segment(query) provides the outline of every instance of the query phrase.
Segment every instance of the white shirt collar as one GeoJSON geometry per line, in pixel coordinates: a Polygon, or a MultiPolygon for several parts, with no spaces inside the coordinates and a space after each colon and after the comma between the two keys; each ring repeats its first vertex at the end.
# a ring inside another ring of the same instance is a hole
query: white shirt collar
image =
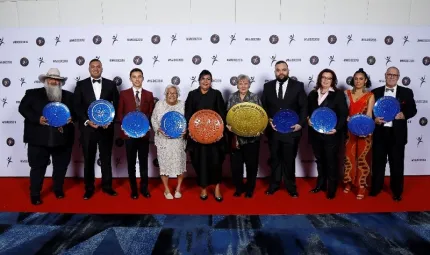
{"type": "MultiPolygon", "coordinates": [[[[328,90],[329,91],[334,92],[334,90],[331,86],[328,90]]],[[[322,94],[321,93],[322,88],[318,89],[318,94],[322,94]]]]}
{"type": "Polygon", "coordinates": [[[139,94],[141,94],[142,88],[143,87],[137,88],[133,86],[132,87],[132,88],[135,94],[137,90],[138,92],[139,90],[139,94]]]}

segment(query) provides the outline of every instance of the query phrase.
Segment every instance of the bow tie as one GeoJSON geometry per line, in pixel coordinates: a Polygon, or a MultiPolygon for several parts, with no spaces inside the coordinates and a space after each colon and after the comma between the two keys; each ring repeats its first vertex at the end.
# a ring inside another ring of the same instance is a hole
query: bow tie
{"type": "Polygon", "coordinates": [[[93,83],[97,83],[96,82],[100,84],[101,82],[101,80],[99,79],[93,79],[93,83]]]}
{"type": "Polygon", "coordinates": [[[394,92],[394,89],[387,88],[386,87],[385,92],[391,91],[392,92],[394,92]]]}

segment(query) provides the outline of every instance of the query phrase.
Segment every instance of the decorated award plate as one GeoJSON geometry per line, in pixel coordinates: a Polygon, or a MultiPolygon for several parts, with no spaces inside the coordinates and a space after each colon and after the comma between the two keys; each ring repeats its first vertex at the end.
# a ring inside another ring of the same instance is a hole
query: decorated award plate
{"type": "Polygon", "coordinates": [[[99,126],[104,126],[110,124],[113,120],[115,116],[115,109],[113,105],[108,101],[101,99],[95,101],[91,103],[88,109],[88,115],[90,120],[95,124],[99,126]]]}
{"type": "Polygon", "coordinates": [[[288,133],[293,131],[294,130],[290,127],[299,123],[299,117],[296,112],[293,111],[289,109],[282,109],[275,114],[272,122],[278,132],[283,133],[288,133]]]}
{"type": "Polygon", "coordinates": [[[150,126],[149,121],[145,114],[139,111],[133,111],[135,112],[130,112],[126,115],[124,117],[122,121],[121,128],[128,137],[135,138],[140,138],[144,136],[149,130],[150,126]]]}
{"type": "Polygon", "coordinates": [[[46,105],[43,109],[43,116],[47,119],[47,123],[51,126],[55,127],[59,127],[63,126],[67,124],[68,120],[71,116],[69,108],[64,104],[60,102],[51,102],[46,105]]]}
{"type": "Polygon", "coordinates": [[[246,137],[253,137],[257,136],[264,131],[268,123],[268,117],[266,113],[262,107],[254,103],[246,102],[234,105],[228,112],[226,119],[227,124],[231,127],[232,132],[239,136],[246,137]]]}
{"type": "Polygon", "coordinates": [[[214,111],[205,109],[204,110],[200,110],[193,114],[189,121],[189,125],[188,126],[190,135],[193,140],[202,144],[211,144],[216,142],[222,137],[224,129],[224,123],[220,115],[214,111]]]}
{"type": "Polygon", "coordinates": [[[374,132],[375,124],[372,118],[364,114],[357,114],[350,117],[348,124],[348,128],[352,134],[356,135],[357,136],[367,136],[374,132]]]}
{"type": "Polygon", "coordinates": [[[336,127],[337,121],[337,117],[334,111],[327,107],[320,107],[313,112],[310,119],[312,126],[314,130],[320,133],[326,133],[330,131],[336,127]]]}
{"type": "Polygon", "coordinates": [[[393,121],[395,117],[400,111],[400,104],[398,100],[396,98],[388,96],[384,96],[377,100],[374,106],[373,112],[374,112],[375,117],[383,117],[383,120],[387,122],[393,121]]]}
{"type": "Polygon", "coordinates": [[[162,116],[160,127],[164,132],[165,134],[171,138],[177,138],[181,136],[182,134],[186,129],[187,125],[185,117],[180,113],[176,111],[170,111],[166,113],[162,116]]]}

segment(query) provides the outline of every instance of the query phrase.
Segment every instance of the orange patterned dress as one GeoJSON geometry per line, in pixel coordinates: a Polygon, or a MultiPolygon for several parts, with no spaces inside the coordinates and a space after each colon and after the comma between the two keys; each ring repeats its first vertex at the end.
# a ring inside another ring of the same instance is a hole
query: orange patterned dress
{"type": "MultiPolygon", "coordinates": [[[[372,136],[370,135],[364,138],[353,135],[348,129],[348,133],[346,141],[345,162],[344,184],[348,183],[358,188],[368,186],[368,179],[371,172],[371,158],[372,136]]],[[[369,100],[373,94],[370,92],[365,93],[361,98],[359,98],[355,103],[352,96],[352,90],[346,91],[349,104],[349,117],[359,113],[366,114],[369,100]]]]}

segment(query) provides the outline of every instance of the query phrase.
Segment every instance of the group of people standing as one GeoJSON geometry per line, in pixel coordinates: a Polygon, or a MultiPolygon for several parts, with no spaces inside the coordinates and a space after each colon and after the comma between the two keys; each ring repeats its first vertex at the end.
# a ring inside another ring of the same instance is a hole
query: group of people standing
{"type": "MultiPolygon", "coordinates": [[[[71,156],[74,134],[74,122],[78,122],[84,158],[85,199],[90,199],[94,193],[94,165],[98,146],[100,153],[103,192],[112,196],[118,195],[112,186],[112,175],[111,158],[114,133],[114,124],[99,127],[90,121],[87,112],[89,105],[96,100],[103,99],[112,102],[116,110],[116,118],[120,123],[125,115],[133,111],[141,111],[151,120],[161,177],[165,189],[164,194],[166,199],[182,198],[181,186],[186,170],[186,152],[190,155],[192,165],[197,175],[197,183],[200,188],[200,200],[208,199],[208,187],[214,185],[214,199],[219,202],[223,201],[220,185],[222,181],[222,166],[226,155],[230,154],[232,177],[235,188],[234,196],[252,197],[255,189],[259,160],[260,140],[262,133],[255,137],[243,137],[235,135],[227,124],[223,134],[217,142],[210,144],[203,144],[193,140],[186,129],[179,138],[170,138],[161,127],[161,120],[164,114],[170,111],[176,111],[184,115],[187,123],[196,112],[206,109],[216,111],[226,124],[226,114],[234,105],[244,102],[250,102],[262,106],[268,115],[270,125],[264,130],[269,142],[271,176],[266,195],[271,195],[279,190],[283,179],[288,194],[293,197],[299,197],[295,179],[295,161],[303,128],[308,124],[309,140],[316,159],[318,176],[315,188],[311,192],[327,191],[327,199],[335,197],[340,178],[338,159],[341,146],[345,146],[345,168],[343,180],[345,193],[356,190],[358,200],[364,198],[367,188],[371,187],[370,194],[375,196],[382,191],[387,157],[390,165],[392,198],[398,202],[402,199],[404,167],[404,152],[407,141],[407,119],[412,118],[417,112],[412,90],[397,85],[400,73],[396,67],[389,67],[385,73],[386,85],[369,92],[370,80],[364,69],[359,69],[353,77],[351,90],[342,91],[337,88],[337,77],[333,70],[325,69],[320,72],[314,89],[306,96],[303,83],[289,77],[288,63],[279,60],[275,66],[275,79],[265,84],[262,96],[250,92],[250,78],[245,75],[238,75],[237,89],[225,102],[220,91],[212,88],[212,74],[206,69],[199,74],[199,87],[189,92],[185,102],[179,100],[180,88],[175,85],[167,85],[163,99],[155,103],[152,92],[142,88],[144,77],[142,70],[137,68],[130,71],[131,88],[119,92],[113,82],[102,77],[102,63],[97,58],[89,62],[90,77],[77,83],[74,93],[61,89],[67,78],[61,77],[58,69],[50,69],[47,74],[39,77],[45,88],[27,90],[18,110],[25,117],[24,142],[28,143],[28,156],[30,168],[30,188],[31,202],[36,205],[43,203],[40,194],[46,169],[52,155],[54,192],[59,199],[64,197],[63,182],[71,156]],[[371,116],[374,102],[383,96],[394,96],[400,101],[401,111],[393,121],[385,123],[383,119],[375,118],[376,127],[374,133],[365,137],[357,137],[347,130],[347,123],[350,117],[359,113],[371,116]],[[72,117],[67,125],[59,128],[50,127],[42,113],[44,105],[52,101],[64,103],[70,109],[72,117]],[[337,126],[327,133],[319,133],[314,130],[310,118],[312,112],[321,107],[328,107],[337,114],[337,126]],[[299,120],[290,133],[279,133],[271,119],[280,109],[290,109],[298,114],[299,120]],[[173,195],[167,182],[170,176],[179,178],[173,195]],[[243,179],[244,163],[246,167],[246,184],[243,179]]],[[[139,195],[136,177],[136,158],[139,158],[140,182],[139,192],[149,199],[148,177],[149,132],[143,138],[131,138],[120,132],[125,141],[128,169],[132,199],[137,199],[139,195]]]]}

